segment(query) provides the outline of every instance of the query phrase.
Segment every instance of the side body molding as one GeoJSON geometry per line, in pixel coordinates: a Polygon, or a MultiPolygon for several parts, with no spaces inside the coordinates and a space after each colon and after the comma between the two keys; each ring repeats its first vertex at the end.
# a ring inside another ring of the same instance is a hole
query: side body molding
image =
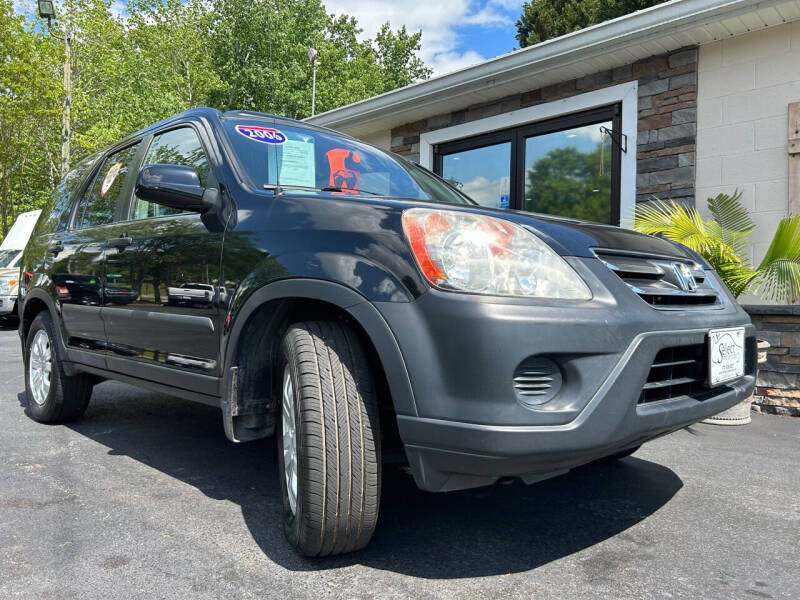
{"type": "Polygon", "coordinates": [[[231,368],[236,366],[233,362],[238,341],[251,315],[266,302],[287,298],[299,298],[317,300],[333,304],[347,312],[365,331],[375,348],[384,369],[397,415],[418,415],[408,372],[398,344],[389,326],[375,307],[365,298],[355,291],[340,284],[324,280],[304,278],[290,278],[268,283],[253,292],[236,314],[234,322],[226,336],[223,349],[224,363],[222,392],[223,402],[230,397],[232,381],[231,368]]]}

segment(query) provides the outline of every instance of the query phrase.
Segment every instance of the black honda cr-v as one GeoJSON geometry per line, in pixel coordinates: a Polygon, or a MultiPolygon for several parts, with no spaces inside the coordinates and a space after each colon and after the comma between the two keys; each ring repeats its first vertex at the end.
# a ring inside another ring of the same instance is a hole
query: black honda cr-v
{"type": "Polygon", "coordinates": [[[34,419],[49,422],[78,418],[86,410],[94,384],[109,377],[220,407],[225,434],[234,442],[276,435],[286,534],[299,553],[320,556],[363,548],[375,530],[380,494],[382,448],[402,448],[418,487],[441,492],[489,484],[510,475],[534,482],[602,457],[629,455],[644,442],[726,409],[752,393],[756,343],[751,322],[709,266],[685,247],[615,227],[478,206],[454,187],[411,162],[332,131],[263,114],[195,109],[156,124],[81,162],[59,185],[24,254],[19,305],[28,409],[34,419]]]}

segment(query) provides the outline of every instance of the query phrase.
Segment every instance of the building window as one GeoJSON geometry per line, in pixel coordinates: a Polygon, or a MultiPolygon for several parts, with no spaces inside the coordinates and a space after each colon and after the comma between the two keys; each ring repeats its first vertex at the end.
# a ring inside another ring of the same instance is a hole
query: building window
{"type": "Polygon", "coordinates": [[[498,208],[508,208],[616,224],[620,223],[620,148],[613,140],[621,130],[621,105],[613,105],[563,116],[437,145],[434,150],[434,169],[440,176],[453,183],[482,205],[498,208]]]}

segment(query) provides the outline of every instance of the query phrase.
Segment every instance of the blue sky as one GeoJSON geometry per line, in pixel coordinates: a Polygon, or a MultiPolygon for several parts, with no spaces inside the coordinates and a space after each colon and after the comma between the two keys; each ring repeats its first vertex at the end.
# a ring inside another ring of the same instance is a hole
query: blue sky
{"type": "Polygon", "coordinates": [[[373,36],[383,22],[388,20],[394,29],[405,24],[411,31],[422,30],[422,55],[428,65],[432,67],[436,76],[513,50],[517,44],[515,37],[516,29],[514,25],[520,13],[523,0],[363,0],[357,3],[350,0],[323,0],[329,12],[351,14],[358,19],[366,37],[373,36]]]}

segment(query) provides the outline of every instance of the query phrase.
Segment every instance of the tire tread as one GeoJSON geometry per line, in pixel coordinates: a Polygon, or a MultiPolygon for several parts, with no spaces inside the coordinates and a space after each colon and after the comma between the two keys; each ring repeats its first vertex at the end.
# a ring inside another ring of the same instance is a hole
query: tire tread
{"type": "Polygon", "coordinates": [[[298,495],[302,497],[303,514],[297,530],[297,539],[292,541],[302,554],[317,556],[325,556],[354,551],[366,545],[374,532],[378,514],[380,487],[380,454],[378,413],[373,382],[366,357],[356,334],[348,325],[338,321],[300,322],[290,327],[285,337],[284,348],[288,360],[293,360],[303,441],[298,448],[307,490],[298,489],[298,495]]]}

